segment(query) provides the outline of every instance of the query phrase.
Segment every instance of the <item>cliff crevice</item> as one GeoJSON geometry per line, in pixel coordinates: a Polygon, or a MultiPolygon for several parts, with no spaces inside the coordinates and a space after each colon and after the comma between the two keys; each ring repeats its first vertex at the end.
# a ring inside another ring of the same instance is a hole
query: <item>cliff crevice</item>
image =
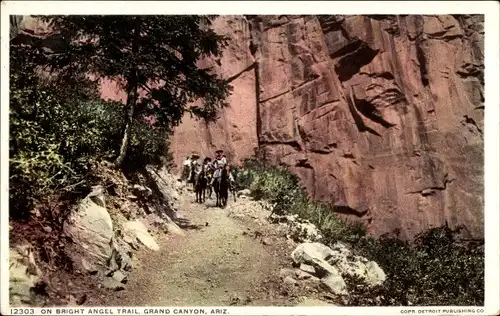
{"type": "Polygon", "coordinates": [[[219,18],[216,31],[234,38],[222,62],[221,73],[243,68],[233,55],[247,56],[255,61],[254,72],[248,72],[248,79],[236,78],[233,82],[237,96],[230,97],[231,108],[225,111],[220,121],[210,126],[205,132],[218,141],[209,146],[201,145],[209,137],[194,131],[193,123],[183,122],[174,136],[174,143],[184,143],[175,150],[177,164],[192,149],[202,149],[202,154],[211,155],[216,148],[231,149],[230,156],[238,161],[253,154],[256,149],[265,150],[273,163],[288,165],[299,177],[313,198],[349,208],[341,216],[363,220],[363,212],[370,209],[370,219],[365,222],[373,234],[382,234],[399,228],[403,236],[410,237],[421,230],[448,222],[453,228],[466,224],[469,239],[483,234],[483,139],[484,87],[484,17],[479,15],[410,15],[322,16],[224,16],[219,18]],[[223,121],[230,121],[238,127],[239,138],[232,134],[232,127],[223,127],[223,121]],[[446,187],[442,180],[445,174],[453,178],[453,186],[446,187]],[[235,28],[245,29],[244,36],[234,37],[235,28]],[[230,135],[220,142],[220,134],[230,135]],[[239,22],[229,24],[230,19],[239,22]]]}

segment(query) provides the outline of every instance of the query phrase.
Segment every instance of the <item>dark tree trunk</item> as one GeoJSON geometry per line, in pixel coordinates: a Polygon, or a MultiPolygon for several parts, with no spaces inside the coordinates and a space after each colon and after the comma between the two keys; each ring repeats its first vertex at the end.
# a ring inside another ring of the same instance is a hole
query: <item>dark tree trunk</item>
{"type": "MultiPolygon", "coordinates": [[[[126,121],[122,141],[119,154],[114,163],[115,167],[120,167],[125,159],[129,143],[132,126],[134,120],[135,110],[138,98],[138,85],[136,65],[133,64],[131,72],[128,76],[127,81],[127,99],[126,108],[127,110],[126,121]]],[[[140,34],[140,19],[138,16],[137,20],[137,24],[134,33],[135,39],[132,44],[132,52],[135,60],[137,56],[139,49],[138,45],[138,41],[140,34]]]]}

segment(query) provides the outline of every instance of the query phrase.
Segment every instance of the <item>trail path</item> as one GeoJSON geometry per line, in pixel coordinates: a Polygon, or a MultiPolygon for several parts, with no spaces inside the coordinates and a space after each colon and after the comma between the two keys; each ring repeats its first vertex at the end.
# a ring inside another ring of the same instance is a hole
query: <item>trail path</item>
{"type": "Polygon", "coordinates": [[[236,305],[285,306],[296,305],[299,300],[295,289],[283,287],[283,282],[280,278],[280,269],[284,267],[290,268],[290,253],[296,245],[291,241],[287,240],[276,231],[276,227],[262,219],[262,215],[243,214],[247,209],[243,200],[235,203],[232,198],[225,209],[213,207],[214,200],[207,199],[205,205],[195,204],[192,192],[183,193],[183,213],[185,236],[168,234],[158,241],[161,249],[157,252],[142,250],[138,253],[138,264],[129,278],[125,291],[118,292],[107,300],[107,305],[120,306],[221,306],[236,305]]]}

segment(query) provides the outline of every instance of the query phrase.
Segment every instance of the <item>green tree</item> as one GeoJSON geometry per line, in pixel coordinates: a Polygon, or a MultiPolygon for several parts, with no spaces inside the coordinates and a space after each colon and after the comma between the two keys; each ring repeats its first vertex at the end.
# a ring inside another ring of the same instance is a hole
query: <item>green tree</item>
{"type": "Polygon", "coordinates": [[[222,48],[227,45],[227,38],[214,32],[210,27],[215,16],[174,15],[150,16],[102,16],[47,16],[39,18],[50,22],[66,41],[66,48],[59,53],[48,56],[47,63],[52,69],[62,73],[89,73],[101,78],[109,78],[120,83],[127,95],[125,108],[125,120],[119,154],[115,161],[115,166],[120,166],[125,159],[134,122],[138,120],[150,119],[154,127],[170,130],[179,123],[184,113],[189,112],[196,116],[210,121],[216,118],[217,109],[227,105],[225,101],[232,88],[227,81],[219,78],[213,73],[211,68],[199,68],[198,62],[207,57],[217,58],[222,55],[222,48]],[[201,98],[204,102],[196,107],[187,105],[201,98]]]}

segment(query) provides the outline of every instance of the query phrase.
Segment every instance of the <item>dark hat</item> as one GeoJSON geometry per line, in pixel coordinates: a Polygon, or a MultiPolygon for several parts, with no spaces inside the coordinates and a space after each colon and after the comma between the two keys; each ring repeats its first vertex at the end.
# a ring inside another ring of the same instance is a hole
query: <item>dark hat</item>
{"type": "Polygon", "coordinates": [[[218,154],[222,154],[223,152],[223,150],[217,150],[216,153],[218,154]]]}

